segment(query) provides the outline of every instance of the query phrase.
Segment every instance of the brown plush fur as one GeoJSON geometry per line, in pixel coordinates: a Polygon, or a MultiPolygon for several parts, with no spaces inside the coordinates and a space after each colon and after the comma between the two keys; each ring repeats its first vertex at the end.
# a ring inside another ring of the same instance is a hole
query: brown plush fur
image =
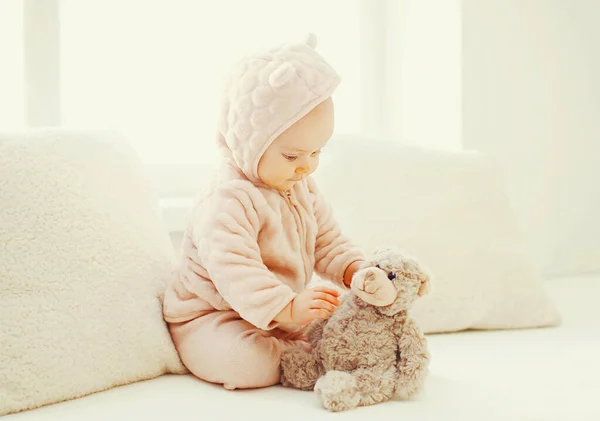
{"type": "Polygon", "coordinates": [[[415,321],[408,316],[408,311],[417,297],[426,293],[430,283],[430,276],[415,260],[391,249],[385,249],[375,253],[372,260],[356,273],[351,286],[351,291],[342,297],[342,303],[328,320],[320,319],[312,323],[307,330],[307,337],[313,349],[293,348],[282,354],[282,365],[281,382],[284,386],[316,391],[326,409],[337,412],[361,406],[379,403],[394,397],[407,399],[421,390],[428,370],[429,354],[426,339],[415,321]],[[389,295],[391,282],[396,299],[373,298],[380,290],[389,295]],[[379,306],[381,302],[392,303],[387,305],[379,306]]]}

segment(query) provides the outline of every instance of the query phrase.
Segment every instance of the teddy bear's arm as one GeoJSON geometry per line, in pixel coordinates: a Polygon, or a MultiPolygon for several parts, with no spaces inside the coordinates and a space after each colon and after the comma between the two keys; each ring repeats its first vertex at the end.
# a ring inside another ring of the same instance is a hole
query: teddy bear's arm
{"type": "Polygon", "coordinates": [[[420,391],[428,371],[429,361],[430,356],[426,339],[417,323],[412,319],[409,316],[399,332],[398,340],[399,354],[399,360],[397,363],[399,378],[396,390],[396,396],[403,398],[409,398],[420,391]]]}
{"type": "Polygon", "coordinates": [[[305,329],[304,335],[313,348],[315,347],[321,339],[322,337],[323,330],[327,322],[327,319],[316,319],[305,329]]]}
{"type": "MultiPolygon", "coordinates": [[[[323,330],[328,323],[329,319],[315,319],[305,330],[303,335],[314,348],[322,338],[323,330]]],[[[343,306],[346,300],[348,300],[351,294],[346,292],[339,297],[340,305],[335,311],[343,311],[343,306]]]]}

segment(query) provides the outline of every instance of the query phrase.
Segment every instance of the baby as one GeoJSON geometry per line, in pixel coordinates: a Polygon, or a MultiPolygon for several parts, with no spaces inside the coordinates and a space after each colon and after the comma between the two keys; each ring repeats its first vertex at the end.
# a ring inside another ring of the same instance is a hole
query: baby
{"type": "Polygon", "coordinates": [[[347,288],[364,259],[362,253],[342,235],[329,207],[311,177],[319,162],[319,154],[332,135],[334,127],[334,108],[331,96],[340,82],[338,75],[315,49],[315,37],[310,35],[305,43],[284,45],[242,60],[234,69],[226,93],[218,131],[218,139],[223,155],[223,163],[214,183],[195,206],[182,243],[182,261],[177,275],[167,287],[164,299],[164,316],[181,359],[192,374],[206,381],[223,385],[226,389],[266,387],[280,382],[280,353],[289,346],[304,345],[303,330],[314,318],[327,318],[340,303],[335,289],[325,287],[307,288],[315,272],[322,278],[347,288]]]}

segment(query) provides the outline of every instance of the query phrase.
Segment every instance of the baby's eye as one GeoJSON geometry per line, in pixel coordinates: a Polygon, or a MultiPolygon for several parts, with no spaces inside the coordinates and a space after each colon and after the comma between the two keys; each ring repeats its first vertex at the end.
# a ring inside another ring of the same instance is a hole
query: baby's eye
{"type": "Polygon", "coordinates": [[[312,156],[315,157],[313,156],[318,156],[321,152],[321,150],[319,150],[314,152],[310,155],[312,156]]]}
{"type": "Polygon", "coordinates": [[[380,265],[378,264],[377,263],[376,268],[381,269],[380,265]]]}
{"type": "Polygon", "coordinates": [[[293,161],[297,159],[297,156],[282,154],[285,159],[289,161],[293,161]]]}
{"type": "Polygon", "coordinates": [[[396,274],[392,273],[394,272],[389,272],[391,273],[388,273],[388,278],[389,280],[393,280],[396,279],[396,274]]]}

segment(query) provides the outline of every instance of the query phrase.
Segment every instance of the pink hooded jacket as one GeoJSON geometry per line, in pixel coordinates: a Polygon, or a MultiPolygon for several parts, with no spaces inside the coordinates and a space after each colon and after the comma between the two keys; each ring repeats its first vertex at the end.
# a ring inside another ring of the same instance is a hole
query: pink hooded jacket
{"type": "Polygon", "coordinates": [[[332,94],[339,82],[338,76],[316,52],[314,37],[309,37],[306,43],[295,45],[288,44],[242,61],[234,71],[225,100],[219,128],[219,139],[223,157],[221,169],[213,184],[195,206],[184,235],[181,263],[177,275],[166,287],[163,305],[164,320],[171,323],[185,322],[214,311],[232,310],[256,327],[266,330],[281,327],[273,319],[296,295],[304,290],[315,272],[321,277],[342,286],[345,270],[351,263],[363,259],[363,254],[342,235],[330,208],[310,177],[298,183],[288,192],[281,192],[261,184],[257,174],[258,163],[263,153],[278,135],[332,94]]]}

